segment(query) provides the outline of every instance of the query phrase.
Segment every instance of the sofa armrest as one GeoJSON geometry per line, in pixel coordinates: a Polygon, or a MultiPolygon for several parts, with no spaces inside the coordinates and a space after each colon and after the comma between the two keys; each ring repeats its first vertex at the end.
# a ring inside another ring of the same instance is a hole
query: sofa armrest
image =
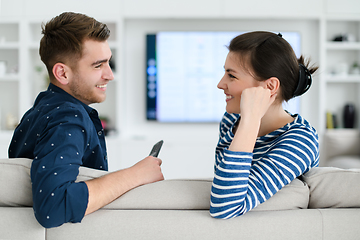
{"type": "Polygon", "coordinates": [[[317,167],[319,168],[314,168],[302,176],[302,180],[308,184],[310,192],[309,208],[360,208],[360,169],[343,169],[331,167],[317,167]]]}
{"type": "Polygon", "coordinates": [[[321,149],[320,162],[320,166],[328,166],[328,161],[333,158],[344,155],[360,156],[360,132],[356,129],[329,129],[324,134],[322,143],[320,145],[321,149]]]}

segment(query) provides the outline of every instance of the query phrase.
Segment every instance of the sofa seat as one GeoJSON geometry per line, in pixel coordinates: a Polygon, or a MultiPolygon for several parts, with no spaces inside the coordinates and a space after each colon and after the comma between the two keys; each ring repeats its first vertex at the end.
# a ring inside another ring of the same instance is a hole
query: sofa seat
{"type": "Polygon", "coordinates": [[[312,209],[269,211],[251,211],[243,216],[228,220],[212,219],[207,210],[118,210],[102,209],[84,218],[82,223],[74,224],[69,223],[57,228],[45,229],[38,224],[33,215],[32,208],[0,207],[0,239],[55,240],[127,239],[132,240],[154,239],[161,240],[207,239],[211,240],[228,239],[264,239],[268,240],[291,239],[325,239],[329,240],[350,239],[359,239],[360,231],[357,226],[360,221],[360,209],[312,209]]]}
{"type": "Polygon", "coordinates": [[[101,210],[92,215],[85,218],[81,224],[66,224],[58,228],[49,230],[47,235],[49,239],[54,239],[58,240],[63,239],[71,240],[80,239],[92,239],[91,236],[98,235],[98,232],[103,232],[103,239],[134,239],[139,240],[148,239],[165,240],[204,239],[208,240],[231,239],[265,239],[269,240],[290,239],[299,239],[299,235],[304,239],[322,239],[322,214],[317,210],[305,210],[261,211],[250,212],[243,216],[228,220],[222,220],[211,218],[208,211],[204,210],[168,210],[164,211],[158,210],[101,210]]]}
{"type": "Polygon", "coordinates": [[[0,240],[16,239],[37,240],[45,239],[46,234],[46,230],[39,224],[35,218],[33,210],[31,207],[0,207],[0,240]]]}

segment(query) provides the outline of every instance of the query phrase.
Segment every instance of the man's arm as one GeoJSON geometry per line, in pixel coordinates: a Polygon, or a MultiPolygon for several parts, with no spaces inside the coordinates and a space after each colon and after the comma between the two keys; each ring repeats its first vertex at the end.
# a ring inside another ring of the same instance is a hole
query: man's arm
{"type": "Polygon", "coordinates": [[[105,164],[101,159],[105,157],[102,150],[97,140],[97,133],[92,131],[93,127],[93,123],[87,120],[88,113],[80,110],[70,104],[64,104],[55,109],[52,113],[46,114],[41,126],[46,126],[39,134],[34,150],[34,158],[31,169],[31,175],[35,217],[41,225],[47,228],[56,227],[68,222],[76,223],[81,221],[85,213],[93,212],[112,201],[127,191],[140,185],[163,179],[160,169],[161,160],[151,157],[146,158],[130,168],[107,175],[102,178],[93,180],[88,182],[76,182],[80,166],[85,166],[99,169],[105,164]]]}
{"type": "Polygon", "coordinates": [[[163,180],[164,178],[160,167],[162,162],[160,159],[153,157],[149,156],[144,159],[133,166],[129,168],[110,173],[100,178],[95,179],[91,180],[85,182],[88,188],[89,194],[88,205],[86,210],[85,215],[89,214],[99,209],[113,201],[128,191],[138,186],[154,182],[163,180]]]}

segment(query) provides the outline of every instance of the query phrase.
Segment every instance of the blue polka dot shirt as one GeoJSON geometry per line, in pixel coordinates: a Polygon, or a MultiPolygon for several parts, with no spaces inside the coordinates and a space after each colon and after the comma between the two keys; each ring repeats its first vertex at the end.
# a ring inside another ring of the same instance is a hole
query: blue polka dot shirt
{"type": "Polygon", "coordinates": [[[41,225],[47,228],[59,226],[67,222],[80,222],[84,216],[88,202],[88,192],[87,185],[83,182],[75,182],[78,175],[80,166],[103,170],[107,170],[108,166],[104,133],[97,111],[78,100],[51,83],[47,90],[39,94],[32,108],[26,112],[18,126],[15,130],[9,148],[9,158],[32,158],[31,174],[33,197],[33,205],[35,216],[41,225]]]}

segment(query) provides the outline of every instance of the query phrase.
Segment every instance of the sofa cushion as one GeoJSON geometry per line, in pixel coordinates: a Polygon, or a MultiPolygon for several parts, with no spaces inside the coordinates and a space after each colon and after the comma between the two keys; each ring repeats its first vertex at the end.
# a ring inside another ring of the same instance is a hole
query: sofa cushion
{"type": "MultiPolygon", "coordinates": [[[[184,180],[167,180],[141,186],[128,192],[115,201],[104,207],[107,209],[169,209],[206,210],[210,209],[210,194],[212,182],[212,179],[196,180],[192,179],[184,180]]],[[[307,208],[309,197],[309,188],[301,181],[296,179],[282,189],[267,201],[257,207],[252,211],[283,210],[307,208]]]]}
{"type": "Polygon", "coordinates": [[[258,211],[281,210],[304,209],[308,209],[309,199],[309,189],[306,183],[296,178],[289,184],[284,187],[272,197],[265,202],[259,205],[251,211],[258,211]]]}
{"type": "Polygon", "coordinates": [[[320,168],[315,168],[310,171],[304,175],[302,179],[309,185],[310,193],[309,208],[335,208],[360,207],[360,169],[343,169],[331,167],[322,167],[320,168]]]}
{"type": "MultiPolygon", "coordinates": [[[[104,207],[106,209],[170,209],[205,210],[210,208],[210,194],[212,179],[192,179],[185,179],[183,180],[166,180],[138,187],[126,193],[116,200],[104,207]]],[[[2,159],[0,162],[0,206],[32,206],[32,198],[30,178],[31,159],[2,159]]],[[[253,210],[253,211],[282,210],[308,208],[309,188],[301,181],[296,179],[292,182],[283,188],[270,199],[253,210]]],[[[108,172],[82,167],[80,167],[77,181],[84,181],[100,177],[108,172]]]]}
{"type": "MultiPolygon", "coordinates": [[[[15,158],[13,159],[0,159],[0,207],[8,206],[17,207],[29,207],[33,205],[32,196],[32,191],[30,175],[30,171],[32,160],[24,158],[15,158]]],[[[99,170],[92,169],[81,167],[79,170],[79,175],[77,181],[83,181],[87,180],[104,175],[106,172],[99,170]]]]}

